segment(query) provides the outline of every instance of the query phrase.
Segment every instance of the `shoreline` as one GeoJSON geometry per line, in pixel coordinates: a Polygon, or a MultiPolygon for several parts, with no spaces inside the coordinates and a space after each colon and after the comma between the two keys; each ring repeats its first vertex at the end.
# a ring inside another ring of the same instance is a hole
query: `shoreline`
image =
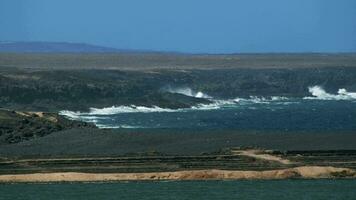
{"type": "Polygon", "coordinates": [[[15,174],[9,175],[0,175],[0,183],[29,183],[52,182],[99,182],[122,181],[149,181],[170,180],[174,181],[187,180],[269,180],[292,179],[319,179],[352,178],[356,178],[356,171],[348,168],[339,168],[327,166],[303,166],[301,167],[297,167],[278,170],[252,171],[230,170],[220,170],[216,169],[206,170],[190,170],[166,172],[133,173],[84,173],[72,172],[50,173],[15,174]]]}

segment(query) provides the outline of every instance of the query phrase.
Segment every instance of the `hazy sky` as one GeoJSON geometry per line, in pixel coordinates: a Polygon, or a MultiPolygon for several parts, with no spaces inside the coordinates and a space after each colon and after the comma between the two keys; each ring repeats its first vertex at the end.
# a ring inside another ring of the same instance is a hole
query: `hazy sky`
{"type": "Polygon", "coordinates": [[[170,51],[219,53],[260,52],[343,52],[356,51],[356,0],[0,0],[0,41],[56,41],[79,42],[101,45],[123,49],[144,49],[170,51]]]}

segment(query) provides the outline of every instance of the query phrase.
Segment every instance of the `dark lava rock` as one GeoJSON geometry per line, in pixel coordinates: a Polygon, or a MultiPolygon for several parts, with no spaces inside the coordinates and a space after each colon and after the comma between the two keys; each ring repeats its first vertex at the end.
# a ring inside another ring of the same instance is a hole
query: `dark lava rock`
{"type": "Polygon", "coordinates": [[[44,113],[40,112],[36,113],[28,112],[19,112],[4,110],[0,110],[0,143],[17,143],[26,140],[28,140],[39,137],[43,137],[54,132],[65,130],[73,128],[85,128],[83,127],[91,128],[95,128],[95,125],[88,123],[68,120],[63,117],[53,113],[44,113]]]}

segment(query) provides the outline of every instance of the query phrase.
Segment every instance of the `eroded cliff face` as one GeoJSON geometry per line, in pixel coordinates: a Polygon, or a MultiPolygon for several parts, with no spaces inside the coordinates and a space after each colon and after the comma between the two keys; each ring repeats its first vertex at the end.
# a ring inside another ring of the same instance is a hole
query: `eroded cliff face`
{"type": "Polygon", "coordinates": [[[86,110],[91,107],[106,107],[116,105],[133,105],[156,106],[172,108],[189,107],[201,103],[209,103],[209,99],[200,98],[173,92],[167,89],[188,88],[196,92],[201,92],[215,98],[230,98],[254,96],[275,96],[298,97],[310,96],[308,90],[309,86],[319,85],[329,92],[334,93],[340,88],[344,88],[350,91],[356,91],[356,68],[334,67],[336,68],[305,68],[301,69],[295,68],[271,69],[222,69],[200,70],[154,70],[132,71],[106,70],[22,70],[15,69],[0,70],[0,107],[32,111],[57,111],[66,109],[71,110],[86,110]]]}

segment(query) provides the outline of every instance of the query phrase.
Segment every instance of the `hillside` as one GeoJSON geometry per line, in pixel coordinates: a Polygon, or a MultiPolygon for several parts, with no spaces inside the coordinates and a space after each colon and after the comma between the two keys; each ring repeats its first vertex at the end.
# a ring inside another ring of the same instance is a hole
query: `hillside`
{"type": "Polygon", "coordinates": [[[80,43],[57,42],[0,42],[0,52],[13,53],[101,53],[126,52],[130,52],[130,50],[121,50],[113,48],[106,47],[88,44],[80,43]]]}

